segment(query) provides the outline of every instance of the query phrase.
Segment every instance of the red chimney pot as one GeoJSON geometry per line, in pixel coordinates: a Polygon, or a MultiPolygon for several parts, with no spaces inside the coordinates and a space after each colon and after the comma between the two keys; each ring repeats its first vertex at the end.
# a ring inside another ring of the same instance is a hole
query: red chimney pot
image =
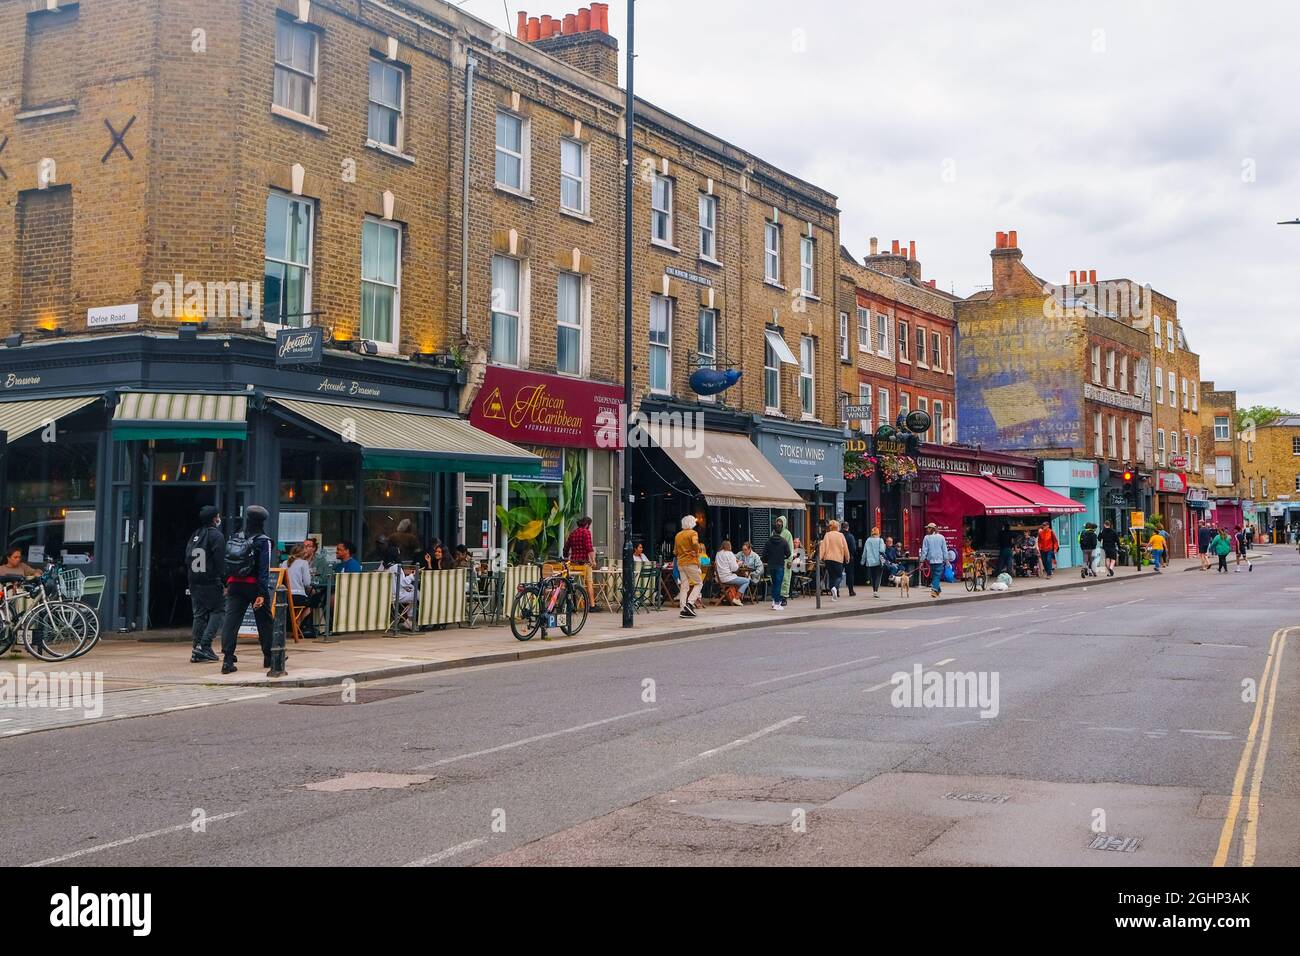
{"type": "Polygon", "coordinates": [[[563,34],[570,35],[577,32],[576,21],[576,14],[568,14],[563,17],[562,26],[563,34]]]}
{"type": "Polygon", "coordinates": [[[527,14],[523,11],[519,11],[517,18],[517,23],[516,38],[522,41],[527,41],[527,14]]]}
{"type": "Polygon", "coordinates": [[[892,242],[891,253],[894,255],[900,255],[900,244],[899,240],[893,240],[892,242]]]}
{"type": "Polygon", "coordinates": [[[1075,270],[1071,270],[1070,275],[1070,285],[1073,286],[1077,284],[1077,273],[1075,270]]]}
{"type": "Polygon", "coordinates": [[[1014,230],[1010,230],[1008,234],[1007,244],[1008,248],[1018,248],[1017,232],[1014,230]]]}
{"type": "Polygon", "coordinates": [[[527,42],[532,43],[540,39],[540,19],[537,17],[530,17],[528,20],[528,29],[527,42]]]}
{"type": "Polygon", "coordinates": [[[995,248],[1002,249],[1007,247],[1007,233],[1000,231],[996,233],[995,242],[995,248]]]}
{"type": "Polygon", "coordinates": [[[908,258],[914,260],[915,260],[916,256],[916,244],[914,240],[909,240],[909,249],[908,258]]]}
{"type": "Polygon", "coordinates": [[[1089,270],[1089,280],[1088,280],[1090,284],[1095,284],[1097,280],[1096,277],[1096,270],[1089,270]]]}
{"type": "Polygon", "coordinates": [[[591,29],[591,13],[590,8],[585,7],[579,9],[576,14],[577,22],[577,32],[586,32],[591,29]]]}
{"type": "Polygon", "coordinates": [[[591,4],[594,19],[593,28],[602,32],[608,33],[608,3],[601,2],[591,4]]]}

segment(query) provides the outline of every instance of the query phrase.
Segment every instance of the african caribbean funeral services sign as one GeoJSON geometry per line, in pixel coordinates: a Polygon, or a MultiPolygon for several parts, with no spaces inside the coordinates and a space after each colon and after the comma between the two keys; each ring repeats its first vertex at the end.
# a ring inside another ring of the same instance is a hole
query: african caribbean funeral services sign
{"type": "Polygon", "coordinates": [[[483,384],[471,409],[470,420],[475,427],[513,443],[582,448],[612,448],[619,444],[619,410],[623,397],[621,388],[613,385],[492,366],[486,372],[483,384]]]}

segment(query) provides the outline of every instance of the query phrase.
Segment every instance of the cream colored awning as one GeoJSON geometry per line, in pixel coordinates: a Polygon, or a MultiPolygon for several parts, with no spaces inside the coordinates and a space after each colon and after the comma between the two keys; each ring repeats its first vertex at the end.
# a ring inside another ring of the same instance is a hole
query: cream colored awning
{"type": "Polygon", "coordinates": [[[360,446],[366,467],[477,474],[539,475],[541,468],[541,458],[475,427],[462,418],[429,415],[408,411],[387,410],[271,396],[271,402],[321,428],[338,435],[344,442],[360,446]]]}
{"type": "Polygon", "coordinates": [[[648,422],[640,428],[673,462],[694,485],[709,504],[724,507],[753,508],[772,508],[782,510],[803,510],[806,502],[746,436],[707,430],[686,430],[681,426],[669,426],[648,422]]]}
{"type": "Polygon", "coordinates": [[[99,400],[99,396],[9,401],[0,402],[0,432],[5,432],[10,443],[45,427],[47,423],[58,420],[99,400]]]}
{"type": "Polygon", "coordinates": [[[146,439],[246,438],[248,397],[244,394],[222,393],[177,393],[129,392],[121,394],[112,420],[112,438],[118,441],[146,439]]]}

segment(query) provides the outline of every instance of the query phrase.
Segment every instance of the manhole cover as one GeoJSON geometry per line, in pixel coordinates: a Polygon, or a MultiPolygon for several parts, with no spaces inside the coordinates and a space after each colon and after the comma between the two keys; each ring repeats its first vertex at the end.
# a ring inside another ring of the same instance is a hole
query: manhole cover
{"type": "Polygon", "coordinates": [[[349,704],[362,704],[386,700],[420,692],[414,689],[356,688],[346,694],[341,688],[327,693],[280,701],[285,704],[292,704],[325,706],[349,704]]]}
{"type": "Polygon", "coordinates": [[[1009,801],[1009,795],[974,792],[950,792],[943,795],[944,799],[991,804],[1000,804],[1009,801]]]}
{"type": "Polygon", "coordinates": [[[1096,835],[1088,845],[1089,849],[1117,852],[1134,852],[1140,847],[1140,839],[1102,833],[1096,835]]]}

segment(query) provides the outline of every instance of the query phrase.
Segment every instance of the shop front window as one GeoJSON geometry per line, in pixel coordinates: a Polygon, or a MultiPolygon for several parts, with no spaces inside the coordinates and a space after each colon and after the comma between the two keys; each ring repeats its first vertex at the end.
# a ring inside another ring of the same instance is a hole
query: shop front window
{"type": "MultiPolygon", "coordinates": [[[[363,474],[363,494],[364,508],[361,547],[364,561],[384,560],[395,547],[401,560],[408,563],[420,560],[429,535],[432,476],[426,472],[366,470],[363,474]]],[[[455,542],[443,542],[449,549],[455,542]]]]}
{"type": "Polygon", "coordinates": [[[22,548],[24,561],[35,565],[48,558],[75,565],[88,563],[94,558],[95,543],[97,443],[67,440],[44,442],[33,440],[10,447],[6,457],[8,461],[6,498],[9,538],[6,544],[22,548]]]}
{"type": "Polygon", "coordinates": [[[281,452],[280,519],[276,533],[278,540],[290,546],[307,537],[319,537],[322,552],[329,556],[334,546],[341,540],[351,541],[355,533],[357,497],[356,477],[357,457],[351,454],[285,447],[281,452]]]}

